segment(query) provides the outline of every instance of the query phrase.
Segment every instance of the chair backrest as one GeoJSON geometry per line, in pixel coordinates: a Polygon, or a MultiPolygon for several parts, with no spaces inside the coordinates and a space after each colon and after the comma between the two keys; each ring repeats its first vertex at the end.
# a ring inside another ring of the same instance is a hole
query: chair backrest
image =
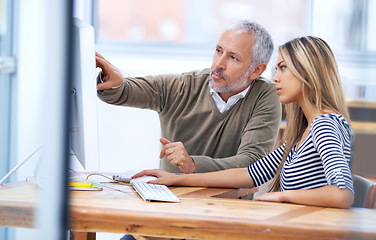
{"type": "Polygon", "coordinates": [[[354,191],[355,193],[354,198],[354,202],[352,206],[353,207],[367,208],[376,209],[376,182],[374,182],[358,175],[353,174],[352,177],[353,177],[354,191]]]}

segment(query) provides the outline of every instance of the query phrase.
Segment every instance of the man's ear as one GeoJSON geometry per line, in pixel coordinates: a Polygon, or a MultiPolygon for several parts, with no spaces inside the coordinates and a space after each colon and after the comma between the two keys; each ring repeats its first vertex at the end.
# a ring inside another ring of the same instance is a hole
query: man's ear
{"type": "Polygon", "coordinates": [[[249,79],[253,80],[261,76],[262,73],[266,70],[267,66],[265,63],[260,63],[258,64],[254,67],[252,68],[251,73],[249,77],[249,79]]]}

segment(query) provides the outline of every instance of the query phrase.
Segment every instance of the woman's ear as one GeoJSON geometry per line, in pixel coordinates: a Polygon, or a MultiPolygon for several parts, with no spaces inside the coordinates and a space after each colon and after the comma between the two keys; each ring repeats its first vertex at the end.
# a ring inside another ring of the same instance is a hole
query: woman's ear
{"type": "Polygon", "coordinates": [[[261,63],[257,64],[251,71],[251,75],[250,73],[249,79],[253,80],[261,76],[262,73],[266,70],[267,66],[265,63],[261,63]]]}

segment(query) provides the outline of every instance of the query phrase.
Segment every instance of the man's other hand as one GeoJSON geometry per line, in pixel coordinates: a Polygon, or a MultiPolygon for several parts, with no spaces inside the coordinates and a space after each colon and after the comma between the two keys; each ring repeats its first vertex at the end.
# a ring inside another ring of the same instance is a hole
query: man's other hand
{"type": "Polygon", "coordinates": [[[195,172],[195,163],[186,150],[182,142],[174,142],[172,143],[168,140],[164,138],[161,138],[160,141],[164,146],[160,154],[160,158],[166,157],[166,158],[173,166],[178,167],[179,167],[182,172],[185,173],[191,173],[195,172]]]}

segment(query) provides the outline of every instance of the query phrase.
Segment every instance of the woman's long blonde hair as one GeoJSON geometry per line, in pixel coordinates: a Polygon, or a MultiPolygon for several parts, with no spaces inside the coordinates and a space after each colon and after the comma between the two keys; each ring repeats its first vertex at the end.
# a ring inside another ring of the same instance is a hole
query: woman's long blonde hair
{"type": "MultiPolygon", "coordinates": [[[[308,36],[294,39],[279,47],[279,53],[289,70],[299,79],[303,82],[302,90],[304,98],[319,109],[323,114],[325,109],[341,115],[350,123],[349,116],[344,95],[336,61],[333,53],[328,44],[323,40],[317,37],[308,36]]],[[[280,191],[280,175],[283,165],[292,149],[300,140],[304,131],[308,127],[308,123],[299,105],[295,102],[286,104],[286,118],[287,124],[283,136],[283,141],[286,145],[283,157],[271,186],[271,191],[280,191]]]]}

